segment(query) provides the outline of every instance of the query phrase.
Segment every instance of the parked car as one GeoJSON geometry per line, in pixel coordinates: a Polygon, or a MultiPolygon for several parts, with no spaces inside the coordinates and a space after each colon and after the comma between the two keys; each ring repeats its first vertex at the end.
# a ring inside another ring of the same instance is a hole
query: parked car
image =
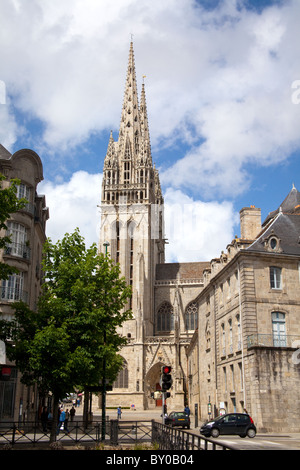
{"type": "Polygon", "coordinates": [[[248,414],[236,413],[230,413],[218,417],[207,422],[202,425],[200,429],[200,433],[207,437],[211,437],[216,438],[220,435],[238,435],[241,437],[245,437],[247,436],[251,438],[255,437],[256,433],[256,428],[252,419],[248,414]]]}
{"type": "Polygon", "coordinates": [[[185,427],[190,430],[190,418],[184,411],[182,412],[171,412],[165,419],[165,424],[173,427],[178,426],[185,427]]]}

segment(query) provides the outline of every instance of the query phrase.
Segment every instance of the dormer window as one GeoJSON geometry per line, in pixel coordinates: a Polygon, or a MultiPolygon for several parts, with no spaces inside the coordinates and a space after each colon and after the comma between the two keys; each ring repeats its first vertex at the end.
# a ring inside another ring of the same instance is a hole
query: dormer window
{"type": "Polygon", "coordinates": [[[276,253],[282,252],[281,243],[281,239],[277,237],[277,236],[273,231],[270,236],[265,238],[264,241],[264,245],[266,250],[270,252],[278,252],[276,253]]]}

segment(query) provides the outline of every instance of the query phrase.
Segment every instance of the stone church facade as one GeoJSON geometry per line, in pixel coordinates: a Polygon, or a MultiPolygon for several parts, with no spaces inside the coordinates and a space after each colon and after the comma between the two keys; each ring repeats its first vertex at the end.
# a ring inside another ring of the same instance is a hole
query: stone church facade
{"type": "Polygon", "coordinates": [[[234,239],[220,256],[208,262],[165,263],[164,202],[159,179],[159,174],[152,161],[144,83],[138,100],[133,44],[131,42],[119,134],[116,141],[111,133],[105,158],[103,173],[99,251],[103,252],[107,249],[112,259],[120,264],[122,274],[131,286],[133,294],[129,305],[134,317],[124,324],[119,332],[129,340],[121,352],[124,361],[123,368],[107,397],[107,406],[134,406],[138,409],[150,409],[161,406],[161,400],[151,399],[151,394],[160,388],[160,374],[163,365],[171,365],[173,382],[167,403],[169,411],[182,409],[187,402],[193,414],[203,421],[222,412],[242,411],[246,408],[261,430],[289,430],[300,410],[300,357],[297,353],[300,343],[300,243],[300,194],[294,187],[279,209],[271,213],[262,225],[260,209],[253,207],[241,209],[241,236],[234,239]]]}
{"type": "Polygon", "coordinates": [[[121,273],[132,287],[132,298],[129,306],[133,313],[133,319],[126,322],[119,333],[128,338],[128,345],[122,349],[121,354],[124,360],[124,367],[107,398],[107,405],[135,406],[140,409],[149,409],[161,405],[161,401],[152,399],[151,394],[160,388],[160,374],[162,365],[170,365],[172,369],[173,383],[168,405],[175,409],[183,409],[186,391],[186,349],[192,337],[197,324],[197,312],[193,302],[203,286],[203,270],[209,263],[165,263],[164,214],[164,203],[158,173],[152,161],[145,91],[143,84],[139,103],[137,88],[133,45],[131,42],[124,97],[118,140],[115,141],[111,132],[104,164],[102,189],[101,220],[99,250],[105,253],[104,243],[109,242],[108,251],[113,260],[120,263],[121,273]]]}

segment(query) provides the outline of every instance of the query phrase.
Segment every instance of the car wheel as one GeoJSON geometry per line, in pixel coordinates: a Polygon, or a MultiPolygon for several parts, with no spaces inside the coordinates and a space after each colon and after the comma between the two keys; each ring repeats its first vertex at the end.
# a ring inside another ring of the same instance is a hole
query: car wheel
{"type": "Polygon", "coordinates": [[[213,430],[212,428],[211,435],[213,438],[217,438],[218,437],[220,433],[218,429],[216,428],[214,428],[213,430]]]}
{"type": "Polygon", "coordinates": [[[249,438],[254,438],[256,434],[256,431],[254,429],[250,428],[249,430],[248,428],[247,435],[249,438]]]}

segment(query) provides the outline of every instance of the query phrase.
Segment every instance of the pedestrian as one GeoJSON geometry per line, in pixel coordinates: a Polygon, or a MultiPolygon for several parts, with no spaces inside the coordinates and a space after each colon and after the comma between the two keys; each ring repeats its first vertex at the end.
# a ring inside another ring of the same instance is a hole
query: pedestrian
{"type": "Polygon", "coordinates": [[[70,414],[71,422],[73,422],[76,411],[74,405],[73,405],[70,411],[70,414]]]}
{"type": "Polygon", "coordinates": [[[187,415],[190,416],[190,410],[187,404],[184,410],[187,415]]]}
{"type": "Polygon", "coordinates": [[[70,414],[68,409],[66,409],[65,417],[64,426],[64,430],[67,431],[68,435],[69,433],[68,426],[68,422],[70,414]]]}
{"type": "Polygon", "coordinates": [[[43,431],[44,432],[46,433],[47,431],[48,415],[48,410],[46,406],[44,406],[41,415],[41,419],[43,431]]]}
{"type": "Polygon", "coordinates": [[[120,405],[117,409],[117,412],[118,420],[122,419],[121,418],[122,412],[121,407],[120,405]]]}
{"type": "Polygon", "coordinates": [[[57,430],[57,436],[59,433],[60,429],[64,429],[69,435],[69,431],[65,425],[66,414],[64,410],[62,409],[59,416],[59,420],[57,430]]]}

